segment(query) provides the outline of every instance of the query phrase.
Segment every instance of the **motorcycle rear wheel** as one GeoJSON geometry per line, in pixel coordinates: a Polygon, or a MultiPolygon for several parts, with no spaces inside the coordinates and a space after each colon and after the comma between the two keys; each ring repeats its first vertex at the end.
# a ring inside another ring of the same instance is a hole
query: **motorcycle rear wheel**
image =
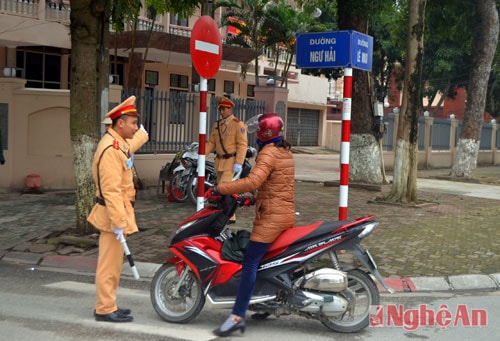
{"type": "MultiPolygon", "coordinates": [[[[349,312],[345,312],[342,316],[335,318],[326,318],[321,321],[326,327],[336,332],[349,333],[357,332],[368,326],[370,315],[370,307],[374,305],[378,305],[380,300],[379,292],[376,285],[368,274],[358,269],[354,269],[347,272],[348,280],[348,288],[355,294],[355,301],[354,314],[349,314],[349,312]]],[[[344,295],[344,298],[349,299],[348,295],[344,295]]]]}
{"type": "Polygon", "coordinates": [[[170,181],[170,190],[173,197],[175,201],[179,203],[183,203],[187,201],[188,199],[187,186],[189,185],[184,181],[187,180],[183,176],[183,172],[180,171],[175,173],[172,177],[170,181]]]}
{"type": "Polygon", "coordinates": [[[203,307],[205,302],[205,297],[203,293],[201,284],[193,272],[189,272],[184,281],[181,285],[177,293],[174,293],[174,289],[178,285],[180,278],[176,268],[173,264],[163,264],[156,272],[152,280],[150,288],[150,295],[153,307],[160,317],[168,322],[175,323],[186,323],[193,319],[199,314],[203,307]]]}

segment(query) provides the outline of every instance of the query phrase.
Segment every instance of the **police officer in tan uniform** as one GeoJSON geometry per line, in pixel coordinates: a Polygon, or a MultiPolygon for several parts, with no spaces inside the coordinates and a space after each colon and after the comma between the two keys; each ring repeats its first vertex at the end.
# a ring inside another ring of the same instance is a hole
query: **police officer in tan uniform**
{"type": "MultiPolygon", "coordinates": [[[[138,129],[133,138],[131,139],[127,139],[126,141],[129,145],[129,153],[133,153],[142,147],[143,144],[147,142],[149,138],[148,133],[145,129],[141,123],[139,131],[138,129]]],[[[109,117],[105,117],[101,122],[105,127],[106,132],[112,125],[112,121],[109,117]]]]}
{"type": "MultiPolygon", "coordinates": [[[[217,183],[228,182],[232,181],[233,176],[241,170],[244,162],[248,144],[246,127],[244,123],[233,115],[234,104],[229,98],[220,96],[217,97],[218,109],[222,118],[215,122],[206,145],[206,155],[215,150],[216,154],[215,163],[215,169],[217,172],[217,183]]],[[[234,215],[228,223],[234,223],[236,219],[234,215]]]]}
{"type": "MultiPolygon", "coordinates": [[[[96,185],[96,202],[87,219],[91,223],[100,231],[99,244],[99,253],[95,279],[96,289],[95,317],[96,321],[116,322],[129,322],[133,320],[130,309],[122,309],[117,306],[116,301],[117,290],[119,285],[124,251],[120,241],[121,237],[138,231],[134,213],[135,191],[133,183],[133,161],[129,141],[133,139],[138,129],[138,114],[135,105],[135,96],[132,96],[108,112],[106,116],[112,120],[112,124],[101,139],[96,150],[92,167],[94,181],[96,185]]],[[[138,148],[147,141],[147,133],[138,135],[138,141],[135,147],[138,148]]]]}

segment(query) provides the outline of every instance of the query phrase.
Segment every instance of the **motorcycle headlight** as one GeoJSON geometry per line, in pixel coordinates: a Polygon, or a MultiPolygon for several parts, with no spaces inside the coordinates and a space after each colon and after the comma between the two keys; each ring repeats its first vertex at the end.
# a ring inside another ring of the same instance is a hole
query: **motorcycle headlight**
{"type": "Polygon", "coordinates": [[[357,236],[361,239],[365,238],[366,237],[372,233],[375,230],[379,223],[377,222],[372,222],[365,225],[363,231],[357,236]]]}

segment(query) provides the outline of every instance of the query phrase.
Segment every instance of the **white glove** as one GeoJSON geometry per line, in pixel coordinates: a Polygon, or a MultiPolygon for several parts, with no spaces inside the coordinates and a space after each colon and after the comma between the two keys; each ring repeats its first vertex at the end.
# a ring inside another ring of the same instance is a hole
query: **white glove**
{"type": "Polygon", "coordinates": [[[145,129],[143,125],[144,124],[140,124],[140,130],[143,130],[146,134],[147,136],[148,134],[148,133],[145,129]]]}
{"type": "Polygon", "coordinates": [[[235,163],[233,166],[233,173],[237,173],[241,171],[242,167],[242,165],[238,163],[235,163]]]}
{"type": "Polygon", "coordinates": [[[117,240],[121,240],[123,237],[124,228],[112,228],[113,232],[115,233],[117,237],[116,238],[117,240]]]}

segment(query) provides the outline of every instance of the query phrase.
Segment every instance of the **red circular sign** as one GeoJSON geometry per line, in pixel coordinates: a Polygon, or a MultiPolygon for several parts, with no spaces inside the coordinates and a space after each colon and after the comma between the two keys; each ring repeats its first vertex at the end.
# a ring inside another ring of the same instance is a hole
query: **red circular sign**
{"type": "Polygon", "coordinates": [[[192,30],[190,42],[190,49],[193,65],[200,76],[208,79],[214,77],[219,69],[222,58],[222,39],[216,23],[210,16],[204,16],[200,17],[196,22],[192,30]]]}

